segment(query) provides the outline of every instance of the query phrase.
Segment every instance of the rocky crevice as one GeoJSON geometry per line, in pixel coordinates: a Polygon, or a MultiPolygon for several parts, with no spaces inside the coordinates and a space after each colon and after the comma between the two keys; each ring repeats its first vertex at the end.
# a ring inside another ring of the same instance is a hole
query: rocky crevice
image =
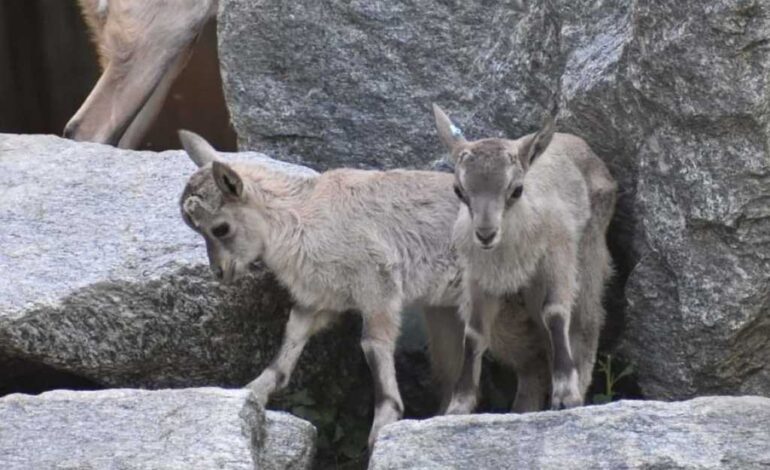
{"type": "Polygon", "coordinates": [[[69,371],[58,370],[44,364],[35,361],[5,357],[0,360],[0,376],[2,380],[0,384],[0,397],[14,393],[37,394],[57,389],[80,390],[99,390],[106,387],[95,381],[75,374],[69,371]]]}

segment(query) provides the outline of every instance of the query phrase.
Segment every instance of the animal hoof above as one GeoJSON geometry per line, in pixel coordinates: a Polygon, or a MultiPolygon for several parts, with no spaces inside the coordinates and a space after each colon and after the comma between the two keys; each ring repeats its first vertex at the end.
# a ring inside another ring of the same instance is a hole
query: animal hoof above
{"type": "Polygon", "coordinates": [[[470,414],[473,412],[475,405],[475,401],[471,398],[454,398],[450,403],[446,411],[445,415],[455,415],[470,414]]]}
{"type": "Polygon", "coordinates": [[[253,381],[244,387],[244,389],[250,390],[257,401],[261,406],[265,407],[269,399],[270,394],[266,391],[264,386],[258,382],[258,379],[253,381]]]}
{"type": "Polygon", "coordinates": [[[583,405],[583,399],[578,388],[578,377],[577,372],[574,368],[567,377],[558,377],[553,379],[553,391],[551,399],[551,410],[558,410],[577,407],[583,405]]]}

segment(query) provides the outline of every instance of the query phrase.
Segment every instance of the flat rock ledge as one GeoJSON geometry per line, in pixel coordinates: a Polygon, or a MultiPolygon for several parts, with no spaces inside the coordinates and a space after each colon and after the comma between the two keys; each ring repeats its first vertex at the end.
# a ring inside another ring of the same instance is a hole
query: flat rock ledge
{"type": "Polygon", "coordinates": [[[0,399],[0,461],[4,470],[52,469],[272,469],[310,469],[315,451],[316,430],[310,423],[284,413],[264,411],[248,391],[211,388],[150,391],[131,389],[116,389],[94,392],[53,391],[37,396],[14,394],[0,399]]]}
{"type": "Polygon", "coordinates": [[[369,466],[369,470],[471,468],[476,469],[624,469],[628,468],[669,469],[768,469],[770,465],[770,398],[746,396],[742,397],[705,397],[682,402],[622,401],[603,406],[593,406],[558,412],[546,412],[521,415],[472,415],[443,417],[422,421],[404,420],[384,428],[376,444],[369,466]]]}

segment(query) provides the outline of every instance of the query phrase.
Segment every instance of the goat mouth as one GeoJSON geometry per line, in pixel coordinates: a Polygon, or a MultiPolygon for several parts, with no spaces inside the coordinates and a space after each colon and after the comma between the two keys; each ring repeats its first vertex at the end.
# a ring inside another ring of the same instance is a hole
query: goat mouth
{"type": "Polygon", "coordinates": [[[476,246],[482,250],[486,251],[493,250],[498,244],[498,240],[496,236],[495,239],[489,240],[485,242],[480,240],[476,237],[475,244],[476,246]]]}

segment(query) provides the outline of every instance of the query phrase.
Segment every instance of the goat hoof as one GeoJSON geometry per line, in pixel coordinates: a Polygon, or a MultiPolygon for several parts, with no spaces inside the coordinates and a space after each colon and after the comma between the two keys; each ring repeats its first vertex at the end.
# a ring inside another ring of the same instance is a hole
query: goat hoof
{"type": "Polygon", "coordinates": [[[269,389],[269,385],[257,378],[244,387],[245,389],[250,390],[257,401],[262,407],[266,407],[271,391],[269,389]]]}
{"type": "Polygon", "coordinates": [[[581,406],[583,403],[583,399],[578,387],[578,377],[576,369],[572,369],[571,373],[567,376],[557,376],[553,378],[553,391],[551,399],[551,410],[559,410],[581,406]]]}
{"type": "Polygon", "coordinates": [[[454,397],[451,401],[446,411],[445,415],[455,415],[468,414],[472,413],[475,406],[475,399],[472,397],[454,397]]]}

